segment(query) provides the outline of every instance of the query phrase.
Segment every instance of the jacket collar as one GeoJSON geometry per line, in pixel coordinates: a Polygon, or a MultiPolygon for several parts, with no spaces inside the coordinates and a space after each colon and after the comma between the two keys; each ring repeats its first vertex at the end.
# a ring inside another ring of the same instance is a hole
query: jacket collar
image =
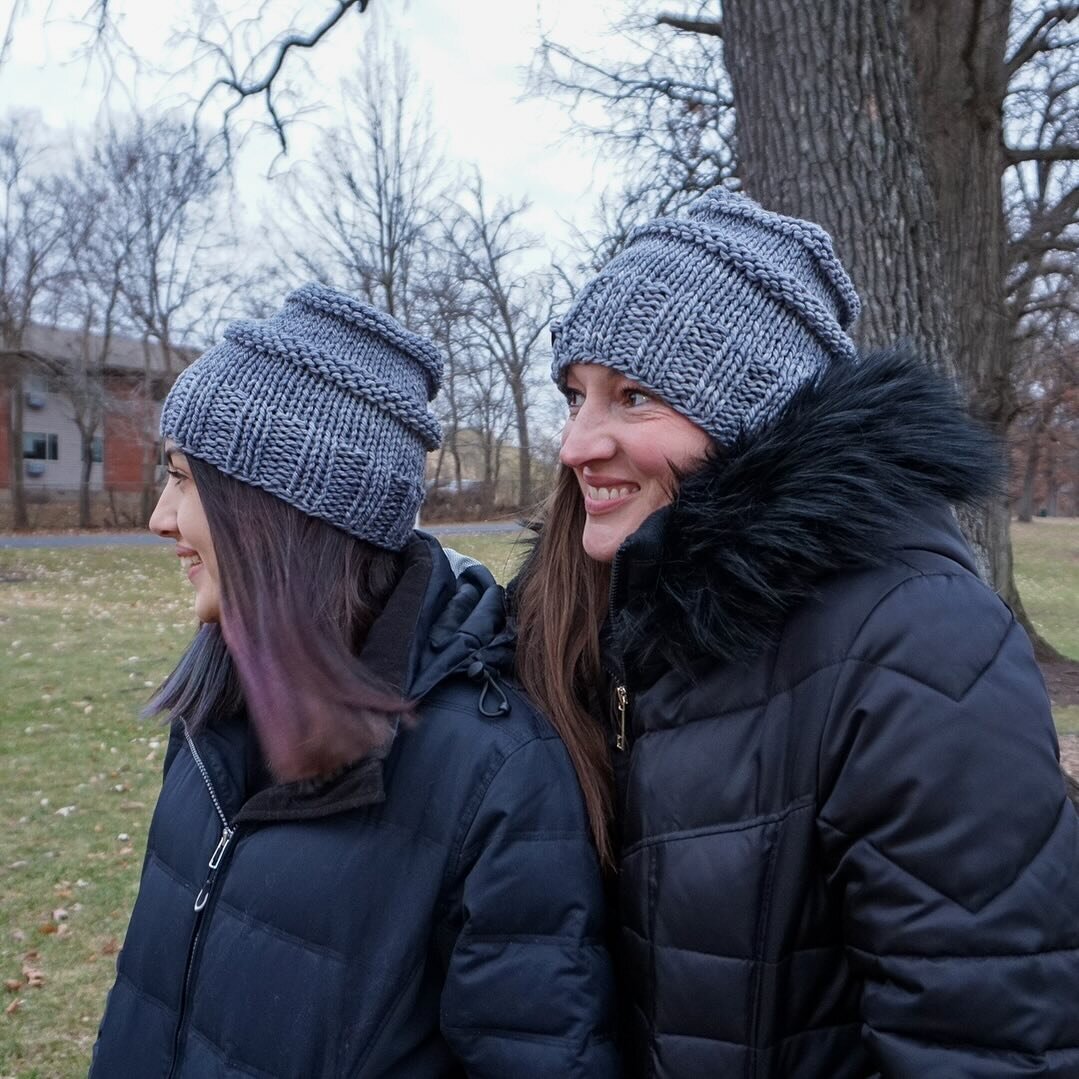
{"type": "MultiPolygon", "coordinates": [[[[369,631],[359,659],[373,675],[416,704],[447,678],[462,670],[483,683],[477,695],[488,688],[491,670],[504,665],[509,651],[502,589],[483,565],[463,559],[454,570],[436,538],[417,530],[408,544],[401,578],[369,631]]],[[[253,739],[247,723],[239,716],[206,729],[196,740],[211,782],[231,822],[315,819],[385,800],[385,763],[396,738],[379,751],[327,777],[263,786],[248,798],[260,765],[246,749],[253,739]]]]}
{"type": "Polygon", "coordinates": [[[862,355],[856,364],[834,365],[795,397],[775,423],[716,455],[682,482],[675,502],[652,516],[621,547],[613,568],[609,641],[627,668],[647,680],[648,673],[671,667],[685,670],[694,659],[708,656],[721,661],[746,661],[773,643],[790,612],[827,576],[845,568],[877,564],[898,547],[929,542],[972,569],[970,557],[945,503],[968,503],[989,496],[998,485],[1003,461],[994,438],[967,417],[954,387],[903,349],[862,355]]]}

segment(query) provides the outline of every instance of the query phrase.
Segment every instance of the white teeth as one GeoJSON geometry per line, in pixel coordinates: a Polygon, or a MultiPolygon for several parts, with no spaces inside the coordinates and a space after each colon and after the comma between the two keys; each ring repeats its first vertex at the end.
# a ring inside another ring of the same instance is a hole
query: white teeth
{"type": "Polygon", "coordinates": [[[588,496],[595,501],[607,501],[628,496],[635,491],[633,487],[626,486],[620,487],[594,487],[590,485],[586,487],[588,496]]]}
{"type": "Polygon", "coordinates": [[[181,567],[186,573],[192,566],[201,564],[201,558],[197,555],[190,555],[186,556],[181,556],[180,559],[181,567]]]}

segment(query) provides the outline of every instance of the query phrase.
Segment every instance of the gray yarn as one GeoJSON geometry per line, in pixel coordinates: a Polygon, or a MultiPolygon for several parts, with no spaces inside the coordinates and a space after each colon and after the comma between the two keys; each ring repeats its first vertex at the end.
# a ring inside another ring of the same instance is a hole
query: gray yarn
{"type": "Polygon", "coordinates": [[[634,231],[623,249],[584,287],[563,319],[552,327],[553,351],[552,378],[562,386],[568,365],[591,362],[613,368],[651,390],[726,446],[774,420],[798,389],[830,364],[854,362],[857,352],[846,331],[857,317],[860,305],[853,284],[836,256],[829,235],[817,225],[764,210],[750,199],[717,187],[692,203],[684,217],[663,217],[634,231]]]}
{"type": "Polygon", "coordinates": [[[335,289],[312,283],[290,293],[280,311],[267,320],[233,322],[225,329],[224,338],[181,373],[162,406],[161,437],[172,439],[181,449],[237,479],[266,490],[299,509],[379,547],[399,551],[407,541],[424,494],[425,454],[441,444],[441,427],[426,406],[440,388],[443,360],[433,343],[405,329],[395,319],[335,289]]]}

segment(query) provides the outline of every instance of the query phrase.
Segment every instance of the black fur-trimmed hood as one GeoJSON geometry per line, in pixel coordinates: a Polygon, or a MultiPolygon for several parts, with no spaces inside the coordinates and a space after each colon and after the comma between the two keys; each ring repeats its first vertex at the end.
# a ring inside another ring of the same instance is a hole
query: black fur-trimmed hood
{"type": "Polygon", "coordinates": [[[747,438],[682,481],[675,503],[653,515],[622,547],[613,567],[610,642],[628,670],[643,671],[661,665],[682,667],[695,657],[708,656],[724,661],[749,659],[773,642],[792,608],[812,593],[818,581],[841,568],[877,564],[906,527],[933,505],[973,503],[992,494],[1001,481],[1002,457],[995,439],[968,417],[953,386],[904,350],[863,355],[857,364],[833,366],[797,396],[773,425],[747,438]]]}

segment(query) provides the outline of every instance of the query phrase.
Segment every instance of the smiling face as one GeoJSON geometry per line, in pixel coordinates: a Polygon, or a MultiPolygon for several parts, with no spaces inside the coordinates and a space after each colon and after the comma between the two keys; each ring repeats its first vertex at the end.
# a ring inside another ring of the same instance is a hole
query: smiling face
{"type": "Polygon", "coordinates": [[[155,534],[175,541],[175,551],[195,591],[194,610],[201,622],[220,622],[220,588],[218,567],[208,524],[189,464],[185,456],[170,442],[166,447],[166,455],[168,479],[149,522],[149,527],[155,534]]]}
{"type": "Polygon", "coordinates": [[[565,386],[570,412],[562,437],[561,462],[574,471],[584,498],[586,522],[582,539],[585,552],[596,561],[611,562],[621,544],[656,510],[669,503],[676,487],[676,471],[687,472],[704,459],[712,445],[712,437],[634,381],[609,368],[594,364],[574,364],[567,369],[565,386]]]}

